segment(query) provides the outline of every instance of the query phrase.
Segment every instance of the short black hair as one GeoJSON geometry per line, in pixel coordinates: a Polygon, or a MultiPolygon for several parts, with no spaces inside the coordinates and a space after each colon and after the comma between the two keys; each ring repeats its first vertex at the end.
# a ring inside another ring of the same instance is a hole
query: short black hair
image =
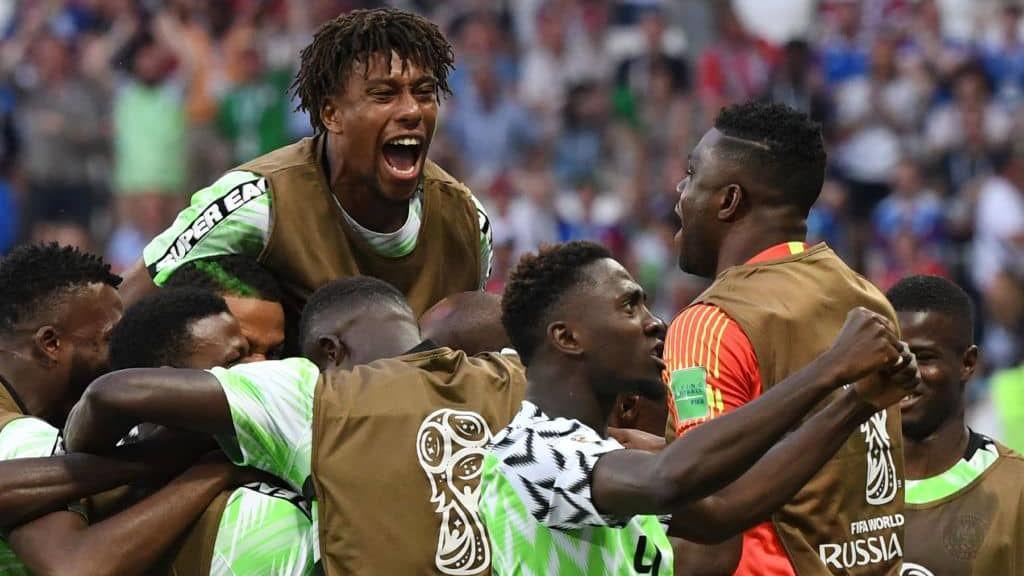
{"type": "Polygon", "coordinates": [[[70,246],[62,246],[54,243],[26,245],[16,248],[0,261],[0,331],[8,331],[24,320],[36,317],[39,313],[52,307],[57,299],[73,291],[94,283],[103,283],[117,289],[122,279],[110,271],[110,265],[105,263],[101,257],[70,246]]]}
{"type": "Polygon", "coordinates": [[[300,68],[291,87],[292,94],[300,100],[297,109],[308,113],[314,132],[323,133],[326,129],[319,114],[327,99],[343,88],[346,79],[357,63],[367,64],[373,54],[397,54],[404,66],[409,62],[430,71],[437,81],[438,97],[451,94],[447,79],[454,64],[454,50],[437,25],[423,17],[408,11],[395,8],[357,9],[324,23],[315,34],[312,42],[300,52],[300,68]]]}
{"type": "Polygon", "coordinates": [[[397,288],[385,281],[369,276],[358,276],[337,279],[323,286],[314,292],[307,301],[302,313],[299,325],[299,342],[304,344],[309,336],[309,332],[315,319],[327,311],[343,307],[349,309],[363,308],[377,304],[386,303],[408,311],[410,315],[414,315],[405,297],[397,288]]]}
{"type": "Polygon", "coordinates": [[[249,298],[280,303],[284,300],[280,285],[271,273],[254,258],[240,255],[226,255],[191,261],[178,268],[168,279],[164,288],[183,288],[188,287],[205,289],[225,297],[249,298]]]}
{"type": "Polygon", "coordinates": [[[188,332],[189,328],[194,322],[230,311],[223,298],[208,290],[193,288],[167,288],[148,295],[129,307],[111,335],[110,352],[111,370],[168,366],[181,368],[187,364],[187,356],[193,349],[188,332]]]}
{"type": "Polygon", "coordinates": [[[903,278],[887,291],[886,295],[896,312],[937,312],[948,315],[953,318],[957,325],[962,326],[964,336],[969,339],[967,345],[973,344],[974,308],[969,295],[961,288],[951,281],[938,276],[917,275],[903,278]]]}
{"type": "Polygon", "coordinates": [[[714,122],[715,129],[723,135],[748,142],[724,144],[741,163],[755,170],[759,179],[781,193],[779,201],[797,208],[806,215],[817,200],[824,182],[826,163],[826,155],[820,124],[811,120],[806,114],[780,103],[753,101],[724,107],[714,122]]]}
{"type": "Polygon", "coordinates": [[[608,248],[592,242],[575,241],[543,248],[536,254],[524,255],[511,273],[502,298],[502,323],[511,341],[524,363],[528,365],[535,351],[545,336],[545,319],[553,306],[566,292],[584,281],[583,268],[596,261],[613,257],[608,248]]]}

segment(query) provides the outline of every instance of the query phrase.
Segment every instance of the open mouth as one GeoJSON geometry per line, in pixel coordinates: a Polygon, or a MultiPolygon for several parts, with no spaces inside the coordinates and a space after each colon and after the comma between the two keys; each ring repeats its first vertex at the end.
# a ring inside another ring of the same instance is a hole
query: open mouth
{"type": "Polygon", "coordinates": [[[418,176],[424,143],[422,138],[413,136],[404,136],[390,139],[384,144],[382,152],[386,164],[392,173],[397,177],[403,179],[413,178],[418,176]]]}
{"type": "Polygon", "coordinates": [[[652,357],[662,370],[666,369],[667,365],[663,359],[664,349],[664,343],[660,343],[652,349],[650,356],[652,357]]]}
{"type": "Polygon", "coordinates": [[[908,409],[914,406],[919,401],[922,396],[922,394],[915,392],[911,392],[900,401],[900,408],[904,410],[908,409]]]}

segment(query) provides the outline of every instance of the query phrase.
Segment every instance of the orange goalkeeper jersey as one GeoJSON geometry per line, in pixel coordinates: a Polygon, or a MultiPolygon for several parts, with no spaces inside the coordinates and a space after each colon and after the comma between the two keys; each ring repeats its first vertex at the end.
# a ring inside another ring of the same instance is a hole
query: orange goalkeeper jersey
{"type": "MultiPolygon", "coordinates": [[[[754,400],[763,392],[759,368],[752,344],[739,325],[718,307],[697,303],[675,317],[668,331],[664,355],[667,366],[667,383],[669,387],[669,417],[677,436],[707,421],[754,400]]],[[[742,556],[735,576],[795,576],[794,570],[771,522],[765,522],[744,533],[742,556]]],[[[772,247],[751,259],[749,264],[787,256],[804,248],[803,243],[787,243],[772,247]]]]}

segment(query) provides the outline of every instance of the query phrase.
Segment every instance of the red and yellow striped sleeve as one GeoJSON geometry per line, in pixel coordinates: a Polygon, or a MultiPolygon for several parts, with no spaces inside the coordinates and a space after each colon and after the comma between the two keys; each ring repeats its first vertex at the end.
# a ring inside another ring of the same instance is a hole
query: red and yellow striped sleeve
{"type": "Polygon", "coordinates": [[[720,309],[712,305],[698,304],[688,308],[676,317],[669,328],[665,348],[665,359],[667,366],[665,377],[668,388],[669,418],[676,435],[680,435],[691,428],[751,401],[761,394],[761,383],[758,365],[751,343],[739,325],[720,309]]]}

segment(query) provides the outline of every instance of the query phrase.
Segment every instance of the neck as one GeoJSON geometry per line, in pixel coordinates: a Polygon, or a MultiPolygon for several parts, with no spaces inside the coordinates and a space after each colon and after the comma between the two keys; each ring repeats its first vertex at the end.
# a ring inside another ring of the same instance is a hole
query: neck
{"type": "Polygon", "coordinates": [[[538,406],[550,418],[564,418],[577,420],[596,431],[602,437],[607,437],[607,423],[610,416],[614,400],[610,401],[603,401],[594,393],[586,376],[582,371],[569,371],[535,361],[528,370],[528,384],[526,394],[526,399],[538,406]]]}
{"type": "Polygon", "coordinates": [[[969,433],[965,425],[963,413],[947,420],[933,433],[923,438],[916,439],[904,434],[905,441],[904,448],[906,478],[916,480],[929,478],[945,472],[963,457],[969,438],[969,433]]]}
{"type": "Polygon", "coordinates": [[[797,241],[802,242],[806,240],[807,229],[805,219],[775,214],[751,214],[747,219],[750,225],[738,229],[725,237],[719,252],[718,264],[715,272],[716,276],[727,268],[744,264],[759,253],[773,246],[787,242],[797,241]]]}
{"type": "Polygon", "coordinates": [[[375,232],[387,233],[398,231],[408,218],[409,203],[386,200],[366,176],[352,174],[345,161],[340,139],[328,133],[326,137],[326,159],[329,188],[344,210],[359,224],[375,232]]]}
{"type": "Polygon", "coordinates": [[[47,371],[31,360],[29,354],[9,349],[0,350],[0,375],[15,392],[29,415],[49,421],[53,416],[53,408],[40,392],[44,390],[53,388],[47,381],[54,377],[47,371]]]}

